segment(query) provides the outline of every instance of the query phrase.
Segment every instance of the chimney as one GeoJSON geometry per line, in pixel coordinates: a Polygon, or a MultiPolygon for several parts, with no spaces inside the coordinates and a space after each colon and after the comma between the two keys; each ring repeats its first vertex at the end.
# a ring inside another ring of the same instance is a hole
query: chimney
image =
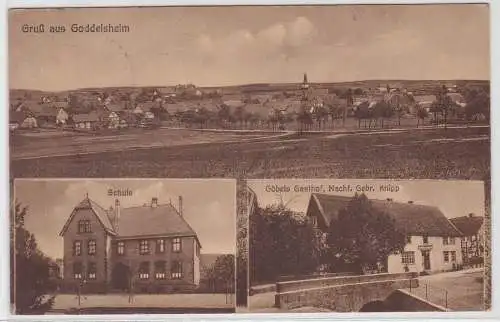
{"type": "Polygon", "coordinates": [[[408,200],[408,204],[413,204],[414,202],[410,200],[409,202],[408,200]]]}
{"type": "Polygon", "coordinates": [[[120,217],[120,203],[118,199],[115,199],[114,217],[114,221],[113,225],[115,230],[116,230],[117,232],[119,223],[120,217]]]}
{"type": "Polygon", "coordinates": [[[183,216],[183,203],[182,196],[179,196],[179,200],[178,211],[181,217],[183,216]]]}
{"type": "Polygon", "coordinates": [[[153,197],[151,202],[151,206],[152,208],[156,208],[158,205],[158,198],[154,197],[153,197]]]}

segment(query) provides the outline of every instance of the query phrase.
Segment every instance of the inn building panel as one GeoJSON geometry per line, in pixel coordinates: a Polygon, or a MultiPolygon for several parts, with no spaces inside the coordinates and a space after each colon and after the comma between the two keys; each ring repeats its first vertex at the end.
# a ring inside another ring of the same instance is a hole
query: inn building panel
{"type": "MultiPolygon", "coordinates": [[[[406,244],[403,252],[389,255],[386,263],[382,263],[388,273],[419,272],[436,272],[454,270],[462,266],[463,262],[461,248],[461,240],[462,234],[445,216],[438,207],[416,204],[410,200],[406,203],[393,201],[392,199],[376,200],[369,200],[375,209],[389,214],[394,220],[397,229],[406,235],[406,244]]],[[[310,198],[306,214],[320,234],[326,235],[327,230],[337,217],[340,210],[347,206],[351,198],[337,195],[317,194],[313,193],[310,198]]]]}

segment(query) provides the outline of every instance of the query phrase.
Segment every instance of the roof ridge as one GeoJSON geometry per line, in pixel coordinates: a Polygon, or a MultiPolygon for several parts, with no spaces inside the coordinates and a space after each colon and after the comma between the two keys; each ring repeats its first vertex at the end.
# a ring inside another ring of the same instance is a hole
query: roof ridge
{"type": "MultiPolygon", "coordinates": [[[[122,207],[121,210],[131,209],[138,208],[153,208],[149,205],[137,205],[133,206],[127,207],[122,207]]],[[[167,207],[169,206],[173,208],[178,213],[177,209],[171,204],[170,203],[166,203],[164,204],[157,204],[156,208],[157,207],[167,207]]]]}
{"type": "MultiPolygon", "coordinates": [[[[439,207],[432,205],[417,203],[412,202],[412,203],[401,201],[394,201],[393,199],[389,198],[388,199],[392,200],[390,202],[398,204],[406,205],[411,206],[418,206],[429,207],[439,209],[439,207]]],[[[351,199],[356,195],[348,196],[338,195],[334,194],[320,193],[313,193],[310,195],[317,195],[322,196],[340,198],[351,199]]],[[[388,202],[388,201],[386,197],[386,199],[381,199],[371,198],[367,196],[365,195],[369,201],[373,201],[388,202]]],[[[360,195],[362,194],[357,194],[360,195]]]]}

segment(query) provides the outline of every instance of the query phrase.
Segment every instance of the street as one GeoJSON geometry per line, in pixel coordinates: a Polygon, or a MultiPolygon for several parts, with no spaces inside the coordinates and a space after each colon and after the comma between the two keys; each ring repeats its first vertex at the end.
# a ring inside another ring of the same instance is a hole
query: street
{"type": "MultiPolygon", "coordinates": [[[[99,295],[93,294],[91,295],[82,295],[80,308],[101,308],[103,307],[116,308],[132,307],[137,308],[195,308],[235,308],[235,296],[231,294],[160,294],[149,295],[143,294],[133,295],[130,303],[128,294],[111,294],[99,295]]],[[[55,311],[68,310],[72,308],[78,308],[78,298],[76,294],[60,294],[56,296],[54,305],[52,309],[55,311]]]]}
{"type": "Polygon", "coordinates": [[[453,311],[473,311],[484,310],[484,284],[483,280],[484,269],[474,269],[459,271],[441,273],[419,277],[419,287],[408,291],[417,296],[427,300],[435,304],[443,306],[453,311]]]}

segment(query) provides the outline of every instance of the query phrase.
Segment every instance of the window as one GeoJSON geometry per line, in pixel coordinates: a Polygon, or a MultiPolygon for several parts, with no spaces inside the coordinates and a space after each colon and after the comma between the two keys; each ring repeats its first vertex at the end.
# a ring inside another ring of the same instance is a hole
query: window
{"type": "Polygon", "coordinates": [[[451,251],[451,260],[452,262],[456,262],[456,253],[455,251],[451,251]]]}
{"type": "Polygon", "coordinates": [[[172,242],[172,251],[175,252],[180,252],[181,250],[181,239],[179,238],[174,238],[172,242]]]}
{"type": "Polygon", "coordinates": [[[178,261],[174,261],[172,262],[171,271],[171,277],[175,279],[179,279],[182,278],[182,263],[178,261]]]}
{"type": "Polygon", "coordinates": [[[164,261],[159,261],[155,262],[155,278],[158,279],[165,279],[166,277],[166,262],[164,261]]]}
{"type": "Polygon", "coordinates": [[[429,243],[428,238],[427,234],[426,236],[425,234],[423,237],[423,244],[428,244],[429,243]]]}
{"type": "Polygon", "coordinates": [[[94,240],[89,240],[88,243],[88,254],[91,255],[95,255],[96,251],[96,241],[94,240]]]}
{"type": "Polygon", "coordinates": [[[81,241],[74,241],[73,248],[73,255],[76,256],[80,256],[81,254],[81,241]]]}
{"type": "Polygon", "coordinates": [[[96,278],[96,276],[97,266],[95,262],[89,262],[88,265],[88,279],[93,280],[97,279],[96,278]]]}
{"type": "Polygon", "coordinates": [[[406,243],[411,244],[412,240],[411,236],[409,235],[410,236],[406,236],[406,243]]]}
{"type": "Polygon", "coordinates": [[[149,241],[147,240],[141,240],[140,242],[140,246],[139,251],[141,255],[148,254],[150,253],[149,245],[149,241]]]}
{"type": "Polygon", "coordinates": [[[75,279],[82,279],[82,269],[83,271],[82,263],[78,262],[74,262],[73,265],[73,275],[75,279]]]}
{"type": "Polygon", "coordinates": [[[156,251],[157,253],[161,253],[165,252],[165,241],[164,239],[160,239],[156,241],[156,251]]]}
{"type": "Polygon", "coordinates": [[[403,252],[402,255],[402,263],[405,264],[414,264],[415,262],[415,253],[411,251],[409,252],[403,252]]]}
{"type": "Polygon", "coordinates": [[[123,243],[123,241],[119,241],[117,244],[117,254],[119,255],[123,255],[125,251],[124,241],[123,243]]]}
{"type": "Polygon", "coordinates": [[[454,245],[455,243],[455,238],[453,237],[443,237],[443,245],[454,245]]]}
{"type": "Polygon", "coordinates": [[[311,216],[310,218],[311,220],[311,224],[312,222],[313,227],[317,227],[317,217],[315,216],[311,216]]]}
{"type": "Polygon", "coordinates": [[[444,251],[443,253],[444,257],[444,261],[445,263],[449,262],[449,253],[451,252],[447,251],[444,251]]]}
{"type": "Polygon", "coordinates": [[[90,220],[80,220],[78,223],[78,232],[81,233],[90,233],[91,231],[91,227],[90,220]]]}
{"type": "Polygon", "coordinates": [[[139,267],[139,278],[142,279],[149,279],[150,269],[150,263],[148,262],[141,262],[141,263],[139,267]]]}

